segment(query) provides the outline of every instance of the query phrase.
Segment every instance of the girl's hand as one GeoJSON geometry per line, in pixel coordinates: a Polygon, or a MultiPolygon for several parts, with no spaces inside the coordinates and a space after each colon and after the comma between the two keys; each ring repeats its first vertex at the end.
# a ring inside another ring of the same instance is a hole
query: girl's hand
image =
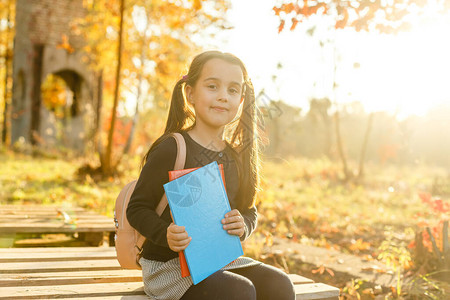
{"type": "Polygon", "coordinates": [[[223,225],[224,223],[223,229],[227,230],[228,233],[240,237],[245,233],[245,226],[244,219],[240,213],[237,209],[234,209],[229,212],[225,214],[225,218],[221,220],[223,225]]]}
{"type": "Polygon", "coordinates": [[[170,249],[175,252],[179,252],[185,249],[189,244],[192,239],[193,238],[189,237],[186,231],[184,226],[180,226],[176,225],[172,222],[167,229],[167,239],[169,246],[170,249]]]}

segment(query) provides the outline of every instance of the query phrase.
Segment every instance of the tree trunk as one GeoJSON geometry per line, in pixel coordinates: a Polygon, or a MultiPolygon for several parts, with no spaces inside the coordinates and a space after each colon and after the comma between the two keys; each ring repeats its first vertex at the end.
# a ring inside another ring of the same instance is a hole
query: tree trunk
{"type": "Polygon", "coordinates": [[[336,111],[334,115],[335,127],[336,140],[340,159],[341,159],[345,181],[347,181],[350,179],[350,175],[346,159],[343,148],[342,141],[341,133],[340,129],[339,110],[337,103],[337,83],[336,76],[337,66],[336,49],[335,36],[334,41],[333,53],[334,57],[333,84],[333,92],[334,102],[336,109],[336,111]]]}
{"type": "Polygon", "coordinates": [[[115,125],[117,109],[119,99],[120,85],[121,61],[122,55],[123,33],[123,29],[124,21],[123,23],[124,11],[124,0],[120,0],[120,9],[119,32],[119,37],[117,53],[118,60],[116,72],[114,98],[111,120],[107,141],[107,146],[102,163],[102,171],[104,175],[111,175],[114,171],[116,165],[113,164],[112,159],[113,133],[114,134],[115,125]]]}
{"type": "Polygon", "coordinates": [[[99,156],[100,164],[101,168],[105,163],[104,162],[104,152],[103,145],[101,137],[102,130],[101,126],[102,122],[102,116],[101,111],[102,113],[103,95],[103,70],[104,69],[100,70],[97,79],[97,95],[96,118],[96,122],[94,132],[94,142],[97,149],[97,152],[99,156]]]}
{"type": "Polygon", "coordinates": [[[350,175],[345,155],[343,149],[342,140],[340,130],[340,128],[339,111],[337,110],[334,115],[335,125],[335,130],[338,152],[342,163],[344,175],[346,181],[350,179],[350,175]]]}
{"type": "Polygon", "coordinates": [[[35,44],[33,48],[33,52],[34,56],[33,59],[33,75],[31,107],[31,113],[30,136],[30,140],[32,145],[37,145],[39,142],[40,117],[41,103],[41,90],[42,74],[43,54],[44,46],[41,44],[35,44]]]}
{"type": "Polygon", "coordinates": [[[141,71],[138,76],[138,84],[139,84],[137,97],[136,98],[136,103],[135,112],[132,120],[132,124],[129,135],[127,139],[127,141],[123,151],[123,154],[127,154],[130,150],[135,131],[136,125],[138,121],[139,115],[139,105],[140,97],[142,90],[141,86],[142,76],[141,71]]]}
{"type": "Polygon", "coordinates": [[[100,128],[102,119],[101,116],[102,107],[103,99],[103,70],[100,70],[97,77],[97,99],[96,112],[95,117],[96,115],[95,125],[94,129],[96,134],[98,133],[100,128]]]}
{"type": "Polygon", "coordinates": [[[358,177],[359,179],[363,177],[364,175],[364,164],[368,141],[372,126],[373,122],[374,114],[373,111],[369,116],[368,124],[367,127],[363,143],[361,150],[360,157],[359,166],[358,177]]]}
{"type": "Polygon", "coordinates": [[[327,113],[324,117],[325,135],[325,139],[324,152],[328,158],[331,158],[331,154],[332,138],[332,129],[331,127],[332,123],[330,119],[330,117],[327,113]]]}
{"type": "Polygon", "coordinates": [[[6,146],[8,143],[9,138],[10,116],[9,107],[10,95],[9,90],[10,70],[10,66],[12,59],[12,54],[14,52],[10,49],[9,45],[11,29],[11,4],[7,3],[7,21],[6,26],[7,24],[5,43],[5,55],[4,59],[5,63],[5,67],[4,90],[4,106],[3,115],[2,138],[2,144],[6,146]]]}
{"type": "Polygon", "coordinates": [[[123,151],[123,154],[127,154],[129,152],[134,136],[136,127],[139,117],[139,103],[141,99],[142,91],[142,78],[143,78],[142,74],[144,70],[144,61],[146,58],[147,41],[148,41],[147,33],[150,24],[149,19],[150,16],[147,16],[147,22],[146,27],[144,31],[143,42],[141,46],[141,53],[140,57],[141,65],[140,71],[138,75],[138,90],[136,100],[135,114],[134,114],[130,131],[126,144],[123,151]]]}

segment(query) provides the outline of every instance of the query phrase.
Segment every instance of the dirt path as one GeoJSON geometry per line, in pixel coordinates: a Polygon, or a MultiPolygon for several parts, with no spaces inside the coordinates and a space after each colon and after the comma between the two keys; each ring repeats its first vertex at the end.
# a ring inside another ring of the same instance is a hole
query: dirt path
{"type": "Polygon", "coordinates": [[[336,272],[344,273],[353,278],[358,278],[386,288],[397,284],[397,274],[385,265],[375,260],[371,261],[364,260],[360,257],[354,255],[344,254],[338,251],[312,246],[303,245],[285,240],[281,239],[274,239],[274,244],[271,248],[267,247],[263,250],[267,254],[274,254],[283,255],[290,260],[299,261],[313,265],[317,267],[324,266],[336,272]]]}

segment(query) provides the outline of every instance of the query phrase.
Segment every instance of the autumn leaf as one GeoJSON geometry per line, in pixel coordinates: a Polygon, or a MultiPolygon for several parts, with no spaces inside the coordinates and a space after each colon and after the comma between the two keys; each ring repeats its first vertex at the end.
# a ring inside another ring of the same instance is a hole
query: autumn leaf
{"type": "Polygon", "coordinates": [[[194,10],[199,10],[203,7],[202,6],[201,0],[194,0],[193,2],[193,6],[194,10]]]}
{"type": "Polygon", "coordinates": [[[283,20],[281,20],[278,30],[278,34],[279,33],[283,30],[285,23],[285,21],[283,20]]]}
{"type": "Polygon", "coordinates": [[[349,15],[347,9],[343,9],[342,13],[343,15],[343,17],[339,20],[336,22],[335,27],[337,29],[341,29],[346,27],[349,15]]]}
{"type": "Polygon", "coordinates": [[[314,268],[311,272],[314,274],[318,273],[322,276],[325,271],[331,276],[334,277],[335,274],[334,273],[331,269],[328,268],[323,265],[320,266],[320,267],[314,270],[314,268]]]}
{"type": "Polygon", "coordinates": [[[281,11],[281,8],[275,7],[273,7],[273,11],[274,11],[276,16],[280,16],[279,15],[281,11]]]}
{"type": "Polygon", "coordinates": [[[321,275],[324,273],[325,269],[324,265],[321,265],[320,267],[316,269],[311,271],[313,274],[319,273],[321,275]]]}
{"type": "Polygon", "coordinates": [[[335,274],[334,273],[331,269],[327,268],[325,268],[326,272],[328,272],[330,276],[334,277],[335,274]]]}
{"type": "Polygon", "coordinates": [[[438,199],[434,201],[434,205],[433,209],[437,211],[438,212],[442,213],[446,213],[450,211],[450,204],[448,203],[443,203],[445,202],[441,199],[438,199]]]}
{"type": "Polygon", "coordinates": [[[292,24],[290,29],[291,31],[294,30],[297,25],[299,21],[297,18],[292,18],[292,24]]]}
{"type": "Polygon", "coordinates": [[[265,235],[265,244],[268,248],[269,247],[273,246],[273,239],[272,234],[271,234],[268,232],[266,232],[265,235]]]}
{"type": "Polygon", "coordinates": [[[419,196],[422,201],[422,202],[427,203],[431,203],[431,194],[427,193],[419,193],[419,196]]]}
{"type": "Polygon", "coordinates": [[[386,273],[386,270],[385,270],[380,267],[376,265],[372,265],[370,266],[369,266],[361,268],[362,271],[367,272],[386,273]]]}
{"type": "Polygon", "coordinates": [[[337,228],[334,226],[329,226],[331,225],[327,222],[323,222],[319,229],[321,233],[335,233],[339,232],[338,228],[337,228]]]}
{"type": "Polygon", "coordinates": [[[69,54],[74,52],[74,48],[70,45],[68,37],[66,34],[63,34],[61,38],[62,40],[63,41],[59,44],[57,46],[58,49],[65,49],[69,54]]]}
{"type": "Polygon", "coordinates": [[[366,242],[365,243],[362,239],[358,239],[358,240],[352,242],[352,245],[348,248],[350,248],[350,250],[359,252],[361,250],[368,250],[370,247],[370,243],[366,242]]]}
{"type": "MultiPolygon", "coordinates": [[[[274,14],[279,17],[281,22],[289,18],[295,17],[300,21],[311,16],[320,14],[335,17],[337,16],[334,26],[337,29],[342,29],[348,27],[353,27],[357,31],[364,30],[369,31],[369,28],[382,33],[393,33],[406,30],[411,27],[408,21],[410,15],[420,17],[426,9],[430,9],[437,13],[444,14],[450,10],[450,1],[443,1],[445,5],[432,7],[429,1],[423,0],[407,1],[401,4],[395,1],[393,4],[387,4],[380,1],[336,1],[320,0],[312,1],[304,0],[301,8],[298,1],[291,0],[291,2],[283,3],[273,7],[274,14]],[[416,6],[420,8],[419,10],[411,10],[409,6],[416,6]]],[[[291,31],[297,26],[293,23],[291,31]]]]}
{"type": "Polygon", "coordinates": [[[390,286],[391,291],[393,295],[396,295],[397,294],[397,290],[394,286],[390,286]]]}
{"type": "Polygon", "coordinates": [[[363,290],[362,293],[363,294],[371,296],[371,298],[374,298],[374,293],[372,288],[367,288],[363,290]]]}

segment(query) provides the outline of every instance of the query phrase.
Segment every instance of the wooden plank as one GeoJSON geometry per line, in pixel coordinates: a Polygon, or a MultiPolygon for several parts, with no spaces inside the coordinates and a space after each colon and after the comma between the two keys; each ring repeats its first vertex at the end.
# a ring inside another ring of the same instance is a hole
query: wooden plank
{"type": "Polygon", "coordinates": [[[112,218],[89,211],[86,211],[80,208],[65,208],[53,206],[15,206],[7,208],[7,206],[0,206],[0,221],[6,223],[10,223],[5,220],[37,219],[49,219],[63,221],[64,219],[60,212],[64,212],[71,218],[75,220],[82,220],[84,219],[93,220],[96,222],[109,222],[113,223],[113,218],[112,218]]]}
{"type": "Polygon", "coordinates": [[[0,211],[13,211],[11,212],[20,211],[45,211],[58,210],[82,212],[87,210],[80,207],[75,206],[59,205],[44,205],[46,204],[38,205],[27,205],[29,204],[17,205],[6,204],[0,206],[0,211]]]}
{"type": "Polygon", "coordinates": [[[89,247],[84,248],[80,247],[74,247],[74,251],[69,248],[56,248],[59,249],[64,249],[64,251],[60,251],[49,248],[31,248],[31,250],[25,251],[30,248],[16,248],[0,249],[0,263],[13,262],[26,262],[58,261],[79,260],[94,259],[116,259],[116,250],[112,247],[97,247],[93,248],[89,247]]]}
{"type": "Polygon", "coordinates": [[[0,257],[9,257],[12,251],[15,253],[20,253],[26,257],[26,255],[33,255],[37,253],[68,253],[66,254],[72,253],[77,254],[83,252],[94,253],[92,252],[99,253],[106,253],[115,252],[115,247],[37,247],[35,248],[0,248],[0,257]]]}
{"type": "Polygon", "coordinates": [[[288,276],[295,286],[295,284],[298,284],[313,283],[315,282],[311,279],[295,274],[288,274],[288,276]]]}
{"type": "MultiPolygon", "coordinates": [[[[20,217],[16,216],[13,218],[3,218],[0,220],[0,224],[4,223],[7,224],[17,221],[22,221],[27,223],[38,222],[47,222],[60,223],[64,224],[66,221],[62,218],[55,215],[56,216],[42,217],[26,217],[18,218],[20,217]]],[[[90,222],[95,223],[107,223],[114,224],[114,220],[111,218],[95,216],[91,216],[93,217],[85,218],[77,218],[75,217],[66,222],[70,222],[79,223],[79,222],[86,223],[90,222]]]]}
{"type": "Polygon", "coordinates": [[[114,224],[108,225],[110,224],[79,223],[76,225],[69,225],[50,223],[37,222],[26,226],[21,226],[16,223],[0,224],[0,234],[7,233],[64,233],[87,232],[111,232],[115,231],[114,224]]]}
{"type": "Polygon", "coordinates": [[[54,206],[28,207],[26,206],[14,208],[6,208],[2,204],[0,207],[0,214],[13,214],[11,215],[18,214],[42,214],[57,213],[58,211],[67,213],[68,214],[98,214],[98,213],[80,208],[67,208],[54,206]]]}
{"type": "Polygon", "coordinates": [[[76,211],[62,209],[40,210],[4,210],[0,205],[0,215],[5,216],[47,216],[49,215],[54,216],[62,216],[61,212],[71,216],[99,216],[107,218],[107,216],[90,211],[82,210],[74,210],[76,211]]]}
{"type": "MultiPolygon", "coordinates": [[[[56,283],[46,286],[41,286],[25,278],[27,284],[23,286],[17,284],[14,288],[10,287],[2,288],[2,297],[0,299],[28,299],[51,298],[61,298],[64,296],[76,296],[77,298],[96,297],[101,297],[101,299],[114,299],[116,298],[105,297],[115,295],[119,296],[128,295],[143,295],[141,278],[136,278],[133,285],[127,284],[128,282],[103,281],[95,283],[91,282],[81,281],[77,278],[73,279],[68,277],[66,282],[62,282],[60,277],[56,283]],[[104,284],[109,284],[112,289],[106,290],[104,284]],[[71,285],[70,280],[75,280],[71,285]],[[33,288],[28,287],[33,286],[33,288]]],[[[317,299],[339,300],[339,289],[331,287],[327,285],[318,283],[316,284],[309,284],[295,285],[296,295],[296,300],[317,299]]]]}
{"type": "MultiPolygon", "coordinates": [[[[114,247],[47,248],[26,248],[0,249],[0,284],[1,290],[0,299],[46,299],[55,298],[112,299],[146,299],[142,287],[142,274],[140,270],[122,270],[117,261],[114,247]]],[[[310,279],[294,274],[289,274],[289,277],[294,284],[297,299],[323,299],[337,300],[339,296],[339,289],[322,283],[315,283],[310,279]]]]}
{"type": "Polygon", "coordinates": [[[41,227],[53,227],[57,228],[64,227],[72,227],[76,228],[78,227],[95,226],[99,226],[104,227],[110,229],[115,229],[113,220],[76,220],[69,222],[64,222],[63,220],[49,219],[21,219],[20,221],[18,220],[13,221],[9,220],[1,221],[0,224],[1,227],[10,228],[19,228],[17,229],[40,226],[41,227]]]}
{"type": "Polygon", "coordinates": [[[106,259],[102,260],[96,259],[92,259],[88,260],[82,260],[60,261],[27,262],[23,262],[3,263],[0,268],[0,274],[9,274],[13,273],[17,274],[26,272],[31,273],[54,272],[61,272],[65,271],[69,272],[74,271],[101,270],[116,270],[121,269],[120,265],[116,259],[106,259]]]}
{"type": "Polygon", "coordinates": [[[296,300],[322,299],[339,300],[339,289],[322,283],[309,283],[311,284],[306,284],[294,285],[296,296],[296,300]]]}
{"type": "MultiPolygon", "coordinates": [[[[33,286],[33,289],[28,286],[2,287],[2,292],[0,299],[39,299],[62,298],[66,296],[81,298],[85,299],[89,297],[98,297],[98,299],[111,299],[106,297],[122,296],[129,295],[144,295],[142,282],[121,282],[119,283],[112,282],[108,283],[82,284],[73,284],[53,286],[33,286]]],[[[336,288],[330,289],[331,287],[326,284],[304,284],[295,286],[296,294],[296,300],[319,299],[339,300],[339,289],[336,288]]]]}
{"type": "MultiPolygon", "coordinates": [[[[60,221],[64,221],[64,217],[55,213],[53,214],[42,214],[38,215],[32,214],[9,214],[11,215],[6,214],[0,215],[2,219],[11,220],[21,219],[26,220],[35,220],[33,219],[41,220],[50,219],[60,221]]],[[[109,221],[113,222],[113,218],[107,217],[107,216],[88,214],[79,214],[75,215],[68,215],[68,219],[69,218],[73,220],[80,220],[109,221]]]]}
{"type": "MultiPolygon", "coordinates": [[[[54,219],[63,220],[63,217],[62,217],[56,213],[28,214],[30,213],[24,214],[1,214],[0,212],[0,216],[1,220],[20,220],[25,219],[23,220],[32,219],[54,219]]],[[[106,220],[112,222],[113,222],[113,218],[110,218],[105,216],[93,214],[86,214],[82,213],[84,214],[79,214],[73,215],[69,214],[69,217],[75,220],[106,220]]]]}
{"type": "Polygon", "coordinates": [[[28,262],[59,261],[67,261],[72,260],[76,261],[83,260],[104,259],[102,260],[112,259],[116,259],[116,253],[107,254],[99,253],[82,253],[77,256],[65,255],[65,253],[61,253],[57,255],[52,255],[53,253],[46,253],[32,257],[21,258],[19,252],[14,255],[6,258],[0,257],[0,263],[28,262]]]}
{"type": "Polygon", "coordinates": [[[121,283],[109,283],[87,284],[62,285],[58,286],[34,286],[31,288],[27,286],[19,287],[2,287],[0,299],[45,299],[69,297],[73,299],[74,297],[82,299],[89,297],[100,297],[115,296],[138,295],[144,295],[143,286],[143,282],[123,282],[121,283]]]}
{"type": "MultiPolygon", "coordinates": [[[[140,295],[122,296],[110,296],[90,297],[86,297],[82,299],[84,300],[149,300],[149,296],[148,298],[144,293],[144,295],[140,295]]],[[[58,299],[72,300],[75,298],[59,298],[58,299]]]]}
{"type": "Polygon", "coordinates": [[[0,277],[0,287],[49,285],[53,286],[58,285],[83,284],[122,282],[142,282],[142,270],[121,270],[114,270],[100,271],[96,270],[90,271],[55,272],[35,273],[30,273],[26,271],[19,273],[2,274],[0,277]]]}

